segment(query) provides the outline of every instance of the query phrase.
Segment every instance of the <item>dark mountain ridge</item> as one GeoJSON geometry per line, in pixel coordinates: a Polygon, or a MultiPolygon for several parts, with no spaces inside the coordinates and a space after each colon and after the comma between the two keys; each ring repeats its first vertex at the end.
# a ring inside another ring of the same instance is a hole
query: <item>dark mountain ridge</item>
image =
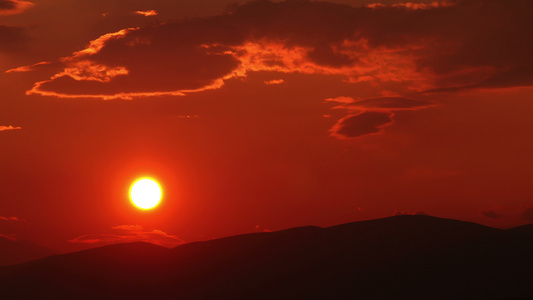
{"type": "Polygon", "coordinates": [[[44,247],[35,244],[25,240],[13,240],[0,236],[0,266],[19,264],[25,262],[49,256],[53,254],[53,251],[44,247]]]}
{"type": "Polygon", "coordinates": [[[533,227],[506,230],[496,229],[472,223],[426,216],[399,216],[389,218],[345,224],[326,228],[314,227],[301,227],[269,233],[254,233],[201,242],[190,243],[171,249],[144,243],[118,244],[68,254],[49,257],[20,265],[0,268],[0,298],[5,299],[235,299],[508,299],[533,297],[533,227]]]}

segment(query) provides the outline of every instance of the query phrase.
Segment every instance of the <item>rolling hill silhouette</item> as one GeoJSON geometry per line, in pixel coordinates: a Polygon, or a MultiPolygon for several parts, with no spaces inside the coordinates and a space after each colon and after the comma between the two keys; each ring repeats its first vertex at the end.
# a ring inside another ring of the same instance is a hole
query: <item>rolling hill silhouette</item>
{"type": "Polygon", "coordinates": [[[54,254],[52,250],[48,249],[25,240],[13,240],[0,236],[0,266],[10,265],[14,264],[18,264],[29,261],[45,257],[54,254]]]}
{"type": "Polygon", "coordinates": [[[187,244],[169,249],[145,243],[117,244],[74,253],[53,256],[19,265],[0,268],[0,299],[7,299],[525,299],[533,296],[533,226],[527,226],[506,230],[495,229],[472,223],[426,216],[397,216],[382,219],[352,223],[325,228],[315,227],[303,227],[268,233],[255,233],[187,244]]]}

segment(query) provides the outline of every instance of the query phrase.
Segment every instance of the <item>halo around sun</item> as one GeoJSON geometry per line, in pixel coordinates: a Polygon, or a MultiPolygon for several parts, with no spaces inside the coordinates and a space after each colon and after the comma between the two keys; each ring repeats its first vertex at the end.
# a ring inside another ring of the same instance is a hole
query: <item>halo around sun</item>
{"type": "Polygon", "coordinates": [[[152,209],[156,207],[160,202],[162,195],[162,191],[160,186],[154,179],[148,178],[140,178],[133,183],[130,189],[130,198],[133,204],[137,207],[144,210],[152,209]]]}

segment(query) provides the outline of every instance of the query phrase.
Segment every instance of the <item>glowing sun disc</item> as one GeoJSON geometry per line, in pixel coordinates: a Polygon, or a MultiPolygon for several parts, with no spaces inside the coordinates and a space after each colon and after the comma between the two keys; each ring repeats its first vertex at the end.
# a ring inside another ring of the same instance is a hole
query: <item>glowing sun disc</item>
{"type": "Polygon", "coordinates": [[[131,187],[130,192],[130,197],[133,204],[139,208],[144,210],[151,209],[157,206],[161,199],[162,193],[161,189],[159,185],[155,180],[148,178],[143,178],[134,182],[131,187]]]}

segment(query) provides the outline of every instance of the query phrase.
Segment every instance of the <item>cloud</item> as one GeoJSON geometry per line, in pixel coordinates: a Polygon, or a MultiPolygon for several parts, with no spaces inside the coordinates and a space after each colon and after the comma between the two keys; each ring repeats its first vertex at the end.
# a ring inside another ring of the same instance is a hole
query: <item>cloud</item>
{"type": "Polygon", "coordinates": [[[12,241],[16,241],[17,239],[15,234],[10,234],[8,235],[0,233],[0,237],[2,237],[12,241]]]}
{"type": "Polygon", "coordinates": [[[5,73],[11,73],[28,72],[32,71],[36,69],[41,66],[52,64],[51,62],[41,62],[31,65],[27,66],[23,66],[7,70],[5,73]]]}
{"type": "Polygon", "coordinates": [[[88,47],[62,60],[66,67],[63,71],[44,81],[36,83],[34,87],[28,94],[37,94],[67,98],[71,98],[130,99],[134,97],[142,97],[168,95],[182,95],[193,92],[216,88],[223,85],[222,78],[227,71],[237,67],[237,61],[228,55],[208,55],[208,48],[199,48],[199,44],[193,43],[189,45],[185,42],[178,47],[166,36],[154,33],[158,27],[143,29],[130,28],[104,35],[91,42],[88,47]],[[107,45],[117,43],[126,49],[117,49],[107,45]],[[164,65],[158,64],[157,60],[164,60],[164,65]],[[139,52],[138,46],[145,49],[139,52]],[[116,61],[125,63],[119,66],[116,61]],[[129,87],[126,91],[123,87],[129,87]],[[152,46],[158,44],[157,48],[152,46]],[[170,44],[168,47],[163,44],[170,44]]]}
{"type": "Polygon", "coordinates": [[[337,125],[332,130],[332,135],[337,137],[346,138],[356,138],[367,134],[383,132],[380,129],[392,123],[392,119],[395,111],[400,111],[409,110],[414,111],[429,108],[438,105],[431,102],[409,98],[396,96],[371,98],[365,99],[355,99],[351,97],[342,96],[334,98],[329,98],[324,101],[334,103],[340,103],[331,109],[342,109],[347,110],[350,115],[338,121],[337,125]],[[339,130],[344,130],[344,133],[339,134],[339,130]],[[384,117],[384,113],[388,116],[388,120],[384,117]],[[377,122],[374,125],[370,122],[377,122]],[[364,117],[366,121],[362,122],[364,117]],[[372,117],[373,121],[369,121],[372,117]],[[370,114],[363,114],[365,112],[370,114]]]}
{"type": "Polygon", "coordinates": [[[265,81],[265,84],[270,85],[276,85],[281,84],[285,82],[283,79],[277,79],[273,80],[265,81]]]}
{"type": "Polygon", "coordinates": [[[166,23],[144,28],[127,29],[117,34],[105,35],[98,39],[99,48],[90,47],[64,60],[65,69],[51,78],[38,83],[30,93],[63,97],[87,97],[110,99],[184,94],[223,86],[225,80],[256,71],[268,71],[310,74],[343,75],[352,84],[371,82],[383,88],[390,82],[401,83],[412,91],[418,91],[457,87],[504,87],[533,84],[528,78],[533,62],[533,45],[526,39],[533,27],[533,22],[527,12],[533,10],[533,4],[529,0],[505,1],[458,0],[445,2],[421,3],[408,3],[369,8],[322,2],[302,1],[287,1],[279,2],[257,1],[234,7],[232,11],[218,16],[166,23]],[[155,79],[154,72],[163,76],[155,79]]]}
{"type": "Polygon", "coordinates": [[[502,216],[501,215],[492,210],[485,210],[487,211],[482,211],[481,214],[486,217],[492,219],[498,219],[502,216]]]}
{"type": "Polygon", "coordinates": [[[8,10],[15,9],[16,7],[16,2],[12,0],[0,0],[0,10],[8,10]]]}
{"type": "Polygon", "coordinates": [[[0,52],[12,52],[20,50],[24,48],[24,45],[27,39],[26,32],[24,28],[20,27],[8,26],[0,25],[0,52]]]}
{"type": "MultiPolygon", "coordinates": [[[[382,128],[392,123],[396,111],[427,109],[438,104],[420,100],[424,92],[438,93],[459,91],[465,89],[506,88],[520,86],[533,86],[533,44],[526,38],[533,35],[533,1],[527,0],[464,0],[434,1],[429,3],[409,2],[388,5],[380,4],[359,7],[318,1],[254,1],[241,5],[234,5],[224,14],[208,17],[194,18],[111,32],[91,41],[87,47],[59,60],[63,70],[38,82],[27,93],[61,98],[132,99],[141,97],[178,96],[222,88],[227,80],[246,77],[252,72],[291,73],[330,76],[358,90],[373,91],[357,97],[331,98],[327,101],[341,103],[336,108],[346,109],[347,116],[339,120],[332,130],[334,137],[355,138],[368,134],[380,133],[382,128]]],[[[137,14],[146,15],[152,14],[150,10],[138,10],[137,14]]],[[[282,81],[267,81],[266,84],[276,84],[282,81]]]]}
{"type": "Polygon", "coordinates": [[[22,12],[35,5],[34,3],[28,1],[16,0],[0,0],[0,16],[7,15],[18,14],[22,12]]]}
{"type": "Polygon", "coordinates": [[[533,222],[533,208],[529,207],[530,208],[526,208],[524,212],[521,215],[521,217],[529,222],[533,222]]]}
{"type": "Polygon", "coordinates": [[[431,102],[398,96],[370,98],[364,99],[355,99],[351,97],[342,96],[340,97],[325,99],[326,102],[339,103],[341,104],[332,108],[335,109],[345,109],[350,112],[365,111],[385,111],[389,112],[405,110],[419,110],[434,107],[438,104],[431,102]]]}
{"type": "Polygon", "coordinates": [[[345,139],[352,138],[357,138],[369,134],[383,133],[382,128],[392,124],[394,112],[407,110],[414,111],[438,106],[436,103],[423,100],[419,100],[411,98],[397,96],[379,97],[363,99],[359,98],[355,99],[351,97],[343,96],[325,99],[326,103],[340,103],[331,109],[345,109],[350,115],[338,121],[331,131],[332,136],[345,139]],[[352,134],[342,133],[339,134],[339,130],[348,130],[347,127],[352,128],[348,131],[352,134]],[[367,122],[359,122],[355,119],[361,119],[365,117],[367,122]],[[387,122],[383,114],[387,114],[389,119],[387,122]],[[371,116],[375,116],[374,121],[370,121],[371,116]],[[377,122],[374,127],[370,122],[377,122]],[[368,112],[372,114],[362,114],[368,112]]]}
{"type": "Polygon", "coordinates": [[[393,121],[392,122],[393,113],[377,112],[368,111],[357,115],[350,115],[338,121],[336,125],[330,130],[333,136],[341,138],[352,138],[359,137],[364,135],[380,133],[384,127],[391,125],[393,121]]]}
{"type": "Polygon", "coordinates": [[[403,110],[416,110],[431,107],[435,105],[435,104],[425,101],[413,99],[402,97],[379,97],[377,98],[373,98],[360,100],[349,103],[351,105],[345,105],[344,108],[354,110],[361,110],[366,109],[394,111],[403,110]]]}
{"type": "Polygon", "coordinates": [[[19,130],[23,129],[21,127],[7,126],[0,126],[0,132],[3,131],[19,130]]]}
{"type": "Polygon", "coordinates": [[[16,221],[25,222],[25,220],[17,218],[18,217],[6,217],[0,216],[0,221],[16,221]]]}
{"type": "Polygon", "coordinates": [[[330,98],[324,100],[327,102],[333,102],[345,104],[350,104],[355,102],[355,101],[353,98],[349,97],[340,96],[342,97],[330,98]]]}
{"type": "Polygon", "coordinates": [[[156,10],[148,10],[146,11],[136,11],[133,13],[140,15],[148,17],[151,16],[157,16],[158,14],[156,10]]]}
{"type": "Polygon", "coordinates": [[[166,247],[174,247],[184,243],[178,236],[168,234],[160,230],[154,230],[148,231],[139,225],[122,225],[113,227],[111,228],[119,232],[116,234],[96,234],[84,235],[68,241],[72,243],[90,244],[105,243],[103,244],[118,243],[138,242],[140,241],[147,242],[166,247]]]}

